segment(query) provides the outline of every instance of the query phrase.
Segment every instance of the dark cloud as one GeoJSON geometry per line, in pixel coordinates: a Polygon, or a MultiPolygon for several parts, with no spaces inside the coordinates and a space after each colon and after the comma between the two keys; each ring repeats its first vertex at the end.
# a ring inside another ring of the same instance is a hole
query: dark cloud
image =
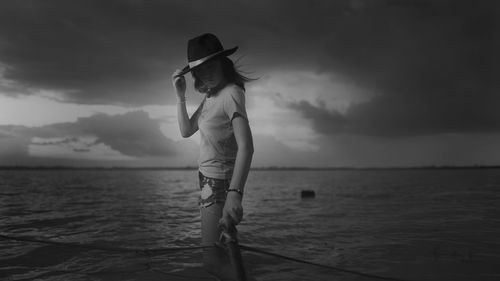
{"type": "Polygon", "coordinates": [[[17,82],[24,92],[34,89],[51,89],[65,92],[64,101],[84,103],[125,104],[141,105],[148,104],[162,104],[175,98],[166,96],[171,87],[170,75],[174,69],[186,65],[186,43],[189,38],[205,32],[213,32],[220,36],[227,47],[240,45],[240,51],[236,56],[247,55],[247,62],[265,68],[269,66],[310,64],[312,53],[322,48],[320,39],[331,24],[330,19],[342,13],[347,1],[332,4],[322,1],[297,2],[281,1],[254,3],[243,1],[184,1],[180,2],[160,1],[35,1],[5,1],[0,4],[0,61],[5,67],[3,75],[5,79],[17,82]]]}
{"type": "Polygon", "coordinates": [[[387,1],[381,5],[363,5],[364,1],[356,1],[362,4],[348,17],[339,18],[331,37],[325,40],[324,45],[329,51],[322,65],[324,71],[333,71],[342,75],[374,93],[374,98],[369,102],[354,105],[344,114],[327,110],[324,106],[312,104],[304,101],[288,105],[311,119],[317,131],[324,134],[343,133],[383,136],[401,136],[464,132],[471,133],[500,131],[500,115],[497,109],[500,105],[498,94],[499,58],[497,51],[500,41],[499,8],[495,1],[387,1]]]}
{"type": "Polygon", "coordinates": [[[304,102],[292,106],[314,120],[319,132],[330,133],[339,131],[375,135],[399,135],[428,134],[452,131],[497,131],[498,125],[494,108],[499,106],[498,87],[499,11],[497,1],[412,0],[408,1],[379,0],[311,1],[101,1],[95,0],[57,1],[3,1],[0,5],[0,63],[5,67],[3,76],[25,91],[32,89],[48,89],[65,91],[63,100],[68,102],[137,105],[162,104],[176,100],[171,93],[170,73],[185,64],[186,43],[189,38],[207,31],[216,33],[227,47],[239,45],[240,49],[236,56],[244,56],[242,63],[257,76],[265,76],[267,71],[296,69],[330,73],[373,92],[377,96],[369,103],[356,105],[344,116],[304,102]]]}
{"type": "Polygon", "coordinates": [[[59,138],[55,139],[45,139],[33,140],[32,143],[38,145],[57,145],[62,144],[77,143],[81,142],[80,138],[72,136],[72,137],[59,138]]]}
{"type": "Polygon", "coordinates": [[[125,1],[77,1],[70,3],[66,1],[27,1],[2,3],[1,21],[2,45],[0,45],[0,61],[6,65],[4,78],[18,82],[26,87],[66,91],[65,100],[84,103],[147,104],[159,101],[158,84],[162,84],[168,69],[164,49],[168,44],[166,34],[160,34],[161,24],[155,28],[148,26],[148,17],[143,16],[125,1]]]}
{"type": "Polygon", "coordinates": [[[90,152],[90,149],[88,148],[74,148],[73,151],[76,152],[90,152]]]}
{"type": "Polygon", "coordinates": [[[498,111],[500,101],[498,97],[486,99],[473,96],[465,97],[434,98],[422,99],[409,95],[386,95],[376,97],[371,101],[352,105],[345,114],[330,110],[323,104],[314,105],[306,101],[290,102],[287,106],[298,111],[306,118],[311,119],[314,129],[319,133],[328,135],[335,134],[351,134],[392,137],[397,136],[410,136],[429,135],[447,133],[500,133],[500,111],[498,111]]]}
{"type": "Polygon", "coordinates": [[[1,128],[4,134],[16,137],[11,143],[20,142],[24,148],[30,145],[66,145],[71,144],[73,148],[81,152],[95,145],[104,144],[125,155],[139,158],[156,157],[176,157],[180,153],[184,153],[186,150],[197,151],[196,146],[189,144],[179,144],[168,138],[161,132],[159,122],[150,118],[146,112],[142,111],[137,111],[119,115],[114,115],[100,114],[84,118],[80,118],[74,123],[61,123],[38,127],[29,128],[22,126],[2,126],[1,128]],[[96,138],[92,141],[86,140],[89,137],[96,138]]]}
{"type": "Polygon", "coordinates": [[[126,155],[138,157],[153,156],[171,156],[176,154],[175,143],[170,139],[164,136],[157,121],[151,119],[147,113],[143,111],[136,111],[125,114],[112,116],[104,114],[95,115],[87,118],[79,118],[76,124],[81,129],[83,134],[97,136],[96,144],[103,143],[120,152],[126,155]]]}

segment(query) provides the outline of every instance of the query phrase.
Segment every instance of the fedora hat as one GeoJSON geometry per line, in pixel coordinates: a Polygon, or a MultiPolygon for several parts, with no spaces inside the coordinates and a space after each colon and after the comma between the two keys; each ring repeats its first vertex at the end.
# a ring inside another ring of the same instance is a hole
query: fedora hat
{"type": "Polygon", "coordinates": [[[217,57],[222,56],[228,56],[234,53],[238,48],[238,46],[234,47],[230,49],[224,49],[219,39],[213,34],[206,33],[189,40],[187,53],[188,57],[188,65],[184,67],[180,73],[175,76],[180,76],[185,74],[191,71],[197,67],[210,60],[217,57]]]}

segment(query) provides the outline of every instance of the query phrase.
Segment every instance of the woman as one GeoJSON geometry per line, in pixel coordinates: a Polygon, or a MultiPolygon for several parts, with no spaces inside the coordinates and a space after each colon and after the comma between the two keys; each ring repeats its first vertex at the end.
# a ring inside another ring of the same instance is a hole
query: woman
{"type": "MultiPolygon", "coordinates": [[[[242,199],[245,184],[249,171],[253,153],[253,145],[252,136],[245,108],[244,83],[250,80],[242,75],[236,70],[232,61],[227,57],[235,52],[237,47],[225,50],[216,36],[212,34],[203,34],[188,41],[188,65],[182,70],[176,70],[172,78],[178,101],[177,106],[179,128],[183,137],[189,137],[199,130],[201,138],[200,145],[199,172],[199,179],[201,192],[199,202],[202,221],[202,244],[207,245],[212,245],[219,240],[221,232],[220,226],[236,225],[241,222],[243,216],[242,199]],[[193,75],[194,81],[195,90],[207,95],[190,119],[187,113],[185,102],[186,81],[183,75],[189,72],[193,75]]],[[[213,248],[204,253],[204,266],[208,272],[224,280],[232,280],[234,273],[224,252],[217,248],[213,248]]]]}

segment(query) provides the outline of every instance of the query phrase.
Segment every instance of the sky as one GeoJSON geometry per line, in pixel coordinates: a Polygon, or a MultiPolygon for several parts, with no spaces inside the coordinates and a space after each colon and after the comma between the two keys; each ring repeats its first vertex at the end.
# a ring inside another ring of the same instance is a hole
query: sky
{"type": "MultiPolygon", "coordinates": [[[[254,140],[253,167],[285,166],[316,167],[397,167],[441,165],[500,165],[500,99],[499,90],[500,8],[496,1],[411,0],[277,1],[249,1],[71,0],[0,1],[0,166],[143,166],[180,167],[197,165],[199,134],[187,139],[181,137],[176,119],[176,99],[170,75],[187,64],[187,40],[207,32],[216,34],[227,49],[238,45],[238,51],[230,57],[244,74],[257,79],[246,85],[246,106],[254,140]]],[[[194,112],[204,96],[193,89],[193,79],[188,75],[187,105],[189,114],[194,112]]]]}

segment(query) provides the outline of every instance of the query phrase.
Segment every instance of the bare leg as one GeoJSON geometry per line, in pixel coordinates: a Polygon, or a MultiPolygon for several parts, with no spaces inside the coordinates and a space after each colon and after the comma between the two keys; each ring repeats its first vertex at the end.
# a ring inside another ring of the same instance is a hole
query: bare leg
{"type": "MultiPolygon", "coordinates": [[[[215,247],[216,248],[205,249],[203,256],[203,261],[205,269],[208,273],[214,275],[224,281],[234,280],[235,273],[226,254],[222,249],[215,247]]],[[[202,241],[203,245],[212,245],[219,240],[221,232],[219,228],[219,221],[222,215],[222,210],[223,206],[219,204],[214,204],[206,208],[201,208],[202,234],[202,241]]]]}

